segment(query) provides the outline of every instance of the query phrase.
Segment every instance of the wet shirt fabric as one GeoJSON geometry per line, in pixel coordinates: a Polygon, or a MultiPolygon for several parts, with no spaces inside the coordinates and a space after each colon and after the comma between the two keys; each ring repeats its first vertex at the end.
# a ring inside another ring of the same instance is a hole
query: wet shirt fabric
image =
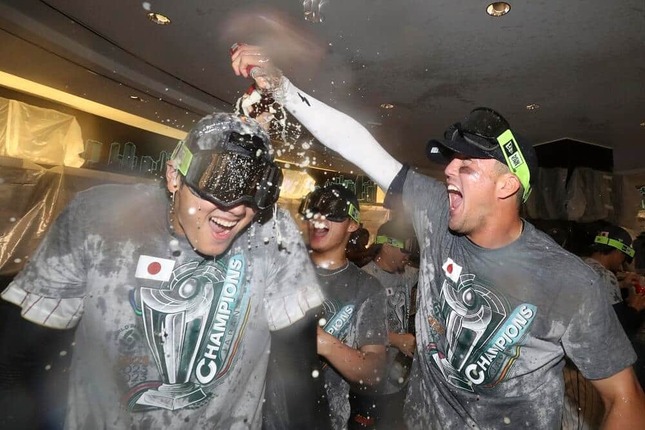
{"type": "Polygon", "coordinates": [[[600,277],[610,304],[613,305],[623,302],[618,280],[614,273],[607,269],[598,261],[590,257],[587,257],[583,259],[585,263],[591,267],[600,277]]]}
{"type": "Polygon", "coordinates": [[[448,231],[448,199],[445,184],[411,171],[405,181],[403,193],[404,204],[411,214],[421,249],[420,273],[416,321],[417,345],[405,408],[406,420],[410,429],[497,429],[501,428],[560,429],[562,416],[564,352],[588,379],[609,377],[632,364],[636,357],[608,301],[599,277],[579,258],[563,250],[549,237],[526,222],[520,239],[500,249],[483,249],[462,236],[448,231]]]}
{"type": "MultiPolygon", "coordinates": [[[[378,279],[386,294],[386,304],[388,332],[401,333],[409,333],[409,318],[412,311],[412,290],[418,280],[418,270],[407,266],[403,273],[389,273],[378,266],[375,262],[371,261],[361,269],[378,279]]],[[[409,361],[401,357],[402,352],[390,345],[387,350],[387,367],[386,376],[383,381],[376,389],[377,394],[391,394],[399,391],[406,386],[409,369],[409,361]]]]}
{"type": "MultiPolygon", "coordinates": [[[[365,345],[385,345],[387,341],[387,336],[385,302],[385,292],[376,279],[360,269],[354,264],[350,262],[340,269],[330,270],[319,267],[315,268],[324,298],[324,315],[326,322],[324,329],[351,347],[357,349],[365,345]]],[[[325,387],[328,397],[333,428],[338,430],[346,428],[350,413],[350,407],[348,398],[350,386],[338,372],[331,366],[327,364],[324,368],[325,387]]],[[[361,386],[351,386],[352,390],[360,390],[361,386]]]]}
{"type": "Polygon", "coordinates": [[[294,221],[286,211],[278,209],[271,220],[263,224],[254,223],[236,240],[226,254],[214,259],[197,255],[185,239],[172,236],[168,221],[168,200],[164,191],[157,187],[105,185],[80,193],[55,222],[31,262],[3,293],[3,298],[21,306],[25,318],[53,328],[77,327],[71,371],[66,428],[101,429],[161,428],[184,429],[259,429],[271,331],[283,328],[302,318],[307,310],[320,305],[322,298],[308,254],[294,221]]]}

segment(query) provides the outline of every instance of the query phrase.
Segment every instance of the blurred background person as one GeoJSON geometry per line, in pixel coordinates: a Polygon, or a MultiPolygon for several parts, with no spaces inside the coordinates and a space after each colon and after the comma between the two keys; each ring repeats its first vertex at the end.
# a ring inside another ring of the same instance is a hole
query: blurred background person
{"type": "Polygon", "coordinates": [[[602,278],[607,291],[609,302],[614,308],[621,324],[629,337],[633,336],[640,326],[645,315],[642,311],[645,309],[645,296],[637,293],[634,287],[639,281],[639,274],[627,270],[635,255],[635,250],[632,246],[632,238],[626,230],[613,224],[607,224],[594,234],[594,241],[590,246],[590,255],[584,258],[585,262],[597,272],[602,278]]]}
{"type": "Polygon", "coordinates": [[[347,428],[350,415],[349,397],[351,392],[362,392],[369,386],[375,385],[382,379],[385,361],[387,338],[385,292],[377,279],[363,271],[347,259],[345,250],[351,234],[359,228],[360,219],[359,204],[355,194],[340,184],[330,184],[311,192],[303,199],[299,212],[307,221],[307,230],[311,256],[324,297],[324,321],[318,329],[318,352],[326,364],[323,374],[334,429],[340,430],[347,428]]]}
{"type": "Polygon", "coordinates": [[[410,256],[418,252],[418,246],[412,226],[398,218],[386,222],[379,227],[373,247],[373,259],[362,269],[379,280],[386,294],[388,333],[387,360],[385,378],[376,386],[350,396],[352,411],[351,420],[365,428],[392,429],[404,429],[403,409],[409,373],[416,344],[414,332],[410,326],[411,315],[413,314],[413,290],[418,280],[418,269],[412,267],[408,264],[410,256]]]}
{"type": "MultiPolygon", "coordinates": [[[[600,277],[608,302],[613,307],[624,330],[634,345],[638,357],[634,368],[638,376],[638,367],[642,352],[634,344],[634,336],[641,325],[645,316],[645,295],[637,294],[633,284],[638,282],[638,274],[625,271],[626,264],[630,263],[635,255],[631,236],[624,228],[608,223],[594,231],[591,236],[593,242],[587,245],[589,255],[582,258],[600,277]],[[617,278],[618,273],[622,279],[617,278]]],[[[565,385],[565,406],[563,416],[563,430],[600,429],[604,412],[604,406],[599,394],[590,381],[583,377],[571,362],[567,361],[564,371],[565,385]]]]}

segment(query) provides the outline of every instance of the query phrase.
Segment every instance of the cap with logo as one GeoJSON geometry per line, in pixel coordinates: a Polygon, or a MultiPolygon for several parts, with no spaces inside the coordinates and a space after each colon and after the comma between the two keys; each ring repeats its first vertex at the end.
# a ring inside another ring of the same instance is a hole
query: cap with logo
{"type": "Polygon", "coordinates": [[[280,167],[275,163],[269,136],[255,120],[229,113],[215,113],[201,119],[183,141],[179,142],[173,153],[172,158],[178,171],[183,175],[185,183],[200,197],[223,207],[231,207],[240,204],[245,204],[258,209],[265,209],[273,205],[278,199],[283,176],[280,167]]]}
{"type": "Polygon", "coordinates": [[[507,165],[511,171],[517,176],[524,189],[523,201],[527,200],[531,191],[531,186],[537,178],[538,170],[537,156],[532,145],[525,140],[513,133],[508,122],[495,110],[485,107],[480,107],[473,110],[460,122],[455,123],[445,131],[443,139],[433,139],[428,142],[426,150],[427,156],[433,161],[444,164],[450,161],[455,154],[460,154],[474,158],[493,158],[507,165]]]}
{"type": "Polygon", "coordinates": [[[354,192],[339,184],[333,183],[326,185],[311,192],[302,199],[298,213],[306,219],[311,219],[317,214],[323,215],[326,219],[335,222],[341,222],[349,218],[360,224],[360,208],[358,200],[354,192]]]}

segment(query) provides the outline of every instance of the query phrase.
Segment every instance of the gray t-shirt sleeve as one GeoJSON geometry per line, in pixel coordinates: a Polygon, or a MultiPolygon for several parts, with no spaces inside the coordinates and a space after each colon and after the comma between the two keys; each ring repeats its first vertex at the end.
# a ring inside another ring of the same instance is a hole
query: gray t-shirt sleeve
{"type": "Polygon", "coordinates": [[[446,185],[435,179],[410,170],[407,175],[403,188],[403,207],[411,219],[422,254],[438,245],[439,238],[448,233],[448,202],[446,185]]]}
{"type": "Polygon", "coordinates": [[[596,278],[585,291],[585,294],[579,297],[580,302],[578,306],[574,307],[575,311],[562,338],[562,345],[567,355],[575,364],[584,376],[589,379],[602,379],[613,375],[631,365],[635,362],[636,356],[628,339],[618,320],[614,310],[605,297],[606,293],[602,288],[600,277],[596,278]]]}
{"type": "Polygon", "coordinates": [[[267,284],[264,301],[270,329],[277,330],[285,327],[302,318],[308,310],[321,305],[323,301],[323,296],[317,281],[315,272],[305,245],[295,222],[287,210],[279,209],[275,215],[275,219],[268,222],[273,225],[265,227],[274,229],[279,248],[268,255],[269,267],[267,267],[266,280],[267,284]]]}
{"type": "Polygon", "coordinates": [[[612,305],[623,302],[618,281],[615,275],[610,271],[605,268],[597,261],[590,257],[586,258],[584,258],[584,262],[592,268],[601,278],[601,283],[607,295],[607,298],[612,305]]]}
{"type": "Polygon", "coordinates": [[[29,262],[2,293],[2,299],[22,307],[21,314],[25,319],[50,328],[63,329],[74,327],[81,318],[83,311],[83,300],[86,290],[86,260],[84,256],[85,242],[83,228],[86,221],[79,215],[85,212],[85,200],[81,197],[77,197],[65,208],[52,225],[29,262]]]}
{"type": "Polygon", "coordinates": [[[360,273],[361,288],[370,292],[360,307],[357,314],[357,332],[356,343],[358,348],[367,345],[383,345],[387,344],[387,338],[386,295],[384,289],[376,278],[366,273],[360,273]]]}
{"type": "Polygon", "coordinates": [[[15,277],[14,285],[18,286],[26,291],[46,297],[59,298],[70,298],[81,297],[85,294],[86,278],[86,271],[84,253],[85,247],[84,242],[85,234],[82,230],[85,222],[78,216],[86,210],[83,197],[74,198],[54,222],[30,261],[22,272],[15,277]]]}

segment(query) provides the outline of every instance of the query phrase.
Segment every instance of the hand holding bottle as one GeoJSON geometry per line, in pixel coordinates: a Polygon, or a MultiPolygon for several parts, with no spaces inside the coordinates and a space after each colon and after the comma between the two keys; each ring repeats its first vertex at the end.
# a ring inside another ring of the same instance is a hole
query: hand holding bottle
{"type": "Polygon", "coordinates": [[[282,73],[271,61],[260,46],[249,45],[241,43],[235,43],[231,48],[231,64],[235,74],[239,76],[254,78],[256,87],[261,92],[267,94],[269,93],[274,95],[279,90],[283,77],[282,73]]]}

